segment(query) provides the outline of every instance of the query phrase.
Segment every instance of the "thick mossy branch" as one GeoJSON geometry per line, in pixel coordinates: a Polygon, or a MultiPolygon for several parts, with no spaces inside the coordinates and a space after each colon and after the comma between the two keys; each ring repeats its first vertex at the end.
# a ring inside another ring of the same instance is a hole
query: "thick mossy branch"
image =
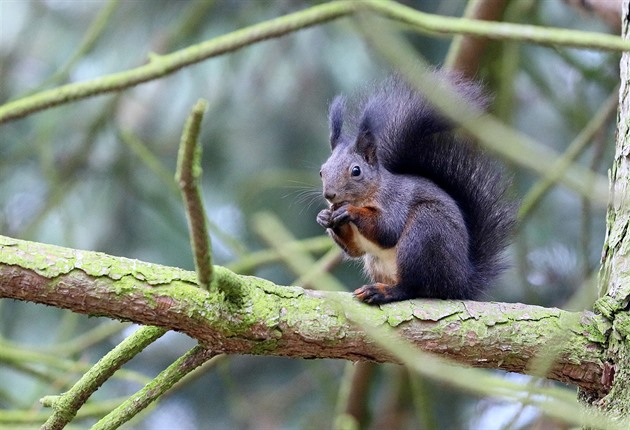
{"type": "Polygon", "coordinates": [[[213,282],[237,284],[243,293],[243,305],[237,307],[216,294],[197,288],[196,273],[94,252],[81,251],[13,239],[0,236],[0,297],[46,304],[90,315],[99,315],[177,330],[195,338],[214,353],[260,354],[296,357],[338,358],[351,360],[396,361],[391,354],[369,339],[365,330],[350,323],[346,315],[360,313],[375,327],[392,328],[398,335],[426,351],[433,352],[469,365],[527,373],[530,360],[549,351],[549,345],[556,345],[557,358],[546,377],[578,385],[590,391],[601,391],[602,349],[608,328],[600,318],[591,313],[575,313],[520,304],[414,300],[377,307],[369,307],[354,300],[349,293],[325,293],[275,285],[263,279],[239,275],[215,265],[213,282]]]}
{"type": "Polygon", "coordinates": [[[0,107],[0,124],[54,106],[104,93],[120,91],[138,84],[166,76],[189,65],[269,39],[278,37],[306,28],[360,12],[367,11],[409,25],[412,29],[423,32],[482,36],[494,39],[521,41],[542,44],[617,51],[630,50],[630,43],[616,36],[605,34],[526,25],[448,17],[424,13],[391,1],[367,0],[341,0],[320,5],[273,19],[164,55],[151,55],[148,64],[125,71],[82,82],[69,84],[10,102],[0,107]]]}

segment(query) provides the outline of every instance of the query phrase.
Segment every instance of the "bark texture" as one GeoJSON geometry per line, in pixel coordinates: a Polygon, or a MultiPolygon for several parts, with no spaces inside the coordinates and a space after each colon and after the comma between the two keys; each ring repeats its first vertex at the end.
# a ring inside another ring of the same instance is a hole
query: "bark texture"
{"type": "Polygon", "coordinates": [[[326,293],[276,285],[263,279],[237,275],[217,265],[210,292],[197,288],[196,273],[93,252],[81,251],[19,240],[0,236],[0,296],[55,306],[90,315],[99,315],[177,330],[198,340],[214,352],[275,355],[311,358],[338,358],[356,361],[395,361],[393,357],[374,343],[362,328],[350,323],[347,314],[358,310],[375,326],[392,326],[400,336],[427,350],[471,366],[500,369],[529,374],[532,359],[551,354],[556,358],[545,373],[551,379],[578,385],[591,393],[603,390],[602,381],[606,319],[589,312],[573,313],[558,309],[518,304],[459,301],[406,301],[378,307],[371,307],[357,302],[347,293],[326,293]],[[242,290],[243,300],[240,306],[223,299],[215,283],[225,283],[242,290]]]}
{"type": "MultiPolygon", "coordinates": [[[[624,52],[620,64],[620,73],[621,81],[619,99],[618,121],[615,158],[610,172],[611,190],[611,200],[607,215],[607,229],[605,245],[603,250],[600,283],[601,296],[594,308],[609,320],[610,329],[607,344],[607,362],[605,366],[604,383],[612,389],[605,397],[589,396],[590,401],[595,403],[614,416],[626,417],[630,416],[630,52],[624,52]]],[[[622,33],[625,40],[630,40],[630,0],[624,0],[622,11],[622,33]]]]}

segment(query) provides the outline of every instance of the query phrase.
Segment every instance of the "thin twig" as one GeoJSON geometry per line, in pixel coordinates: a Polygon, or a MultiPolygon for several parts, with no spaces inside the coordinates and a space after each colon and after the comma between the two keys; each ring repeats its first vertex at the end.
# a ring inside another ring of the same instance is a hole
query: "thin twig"
{"type": "MultiPolygon", "coordinates": [[[[536,183],[524,197],[520,207],[518,216],[520,220],[525,219],[529,213],[533,210],[552,186],[557,183],[560,179],[573,164],[575,160],[591,142],[596,133],[604,126],[612,114],[616,111],[618,104],[618,96],[616,90],[604,103],[592,119],[588,123],[574,140],[569,145],[563,155],[557,158],[554,162],[548,169],[545,175],[536,183]]],[[[592,193],[592,190],[584,195],[586,199],[592,193]]]]}
{"type": "MultiPolygon", "coordinates": [[[[259,267],[275,263],[282,259],[281,255],[273,249],[265,249],[244,255],[235,261],[225,266],[230,270],[240,274],[251,274],[259,267]]],[[[301,240],[294,244],[286,244],[289,246],[297,246],[306,251],[313,253],[329,252],[333,248],[333,244],[327,236],[321,235],[315,237],[301,240]]]]}
{"type": "Polygon", "coordinates": [[[140,391],[130,397],[123,403],[106,416],[96,423],[91,430],[117,429],[123,424],[127,422],[161,396],[177,382],[196,368],[216,355],[198,344],[170,365],[140,391]]]}
{"type": "Polygon", "coordinates": [[[167,55],[152,54],[147,64],[124,71],[81,82],[69,84],[10,102],[0,107],[0,124],[51,107],[100,94],[121,91],[139,84],[166,76],[192,64],[272,38],[279,37],[294,31],[344,16],[354,11],[356,4],[352,1],[342,1],[316,6],[309,9],[277,18],[232,32],[174,52],[167,55]]]}
{"type": "MultiPolygon", "coordinates": [[[[79,362],[63,357],[76,353],[72,350],[64,351],[63,356],[56,348],[52,351],[40,351],[16,345],[3,339],[0,339],[0,361],[5,367],[14,369],[20,372],[28,374],[48,382],[53,383],[63,377],[67,378],[78,373],[82,373],[87,371],[92,367],[89,363],[79,362]]],[[[143,384],[147,382],[147,378],[143,375],[134,371],[121,369],[112,377],[143,384]]],[[[72,384],[63,384],[64,388],[72,384]]]]}
{"type": "Polygon", "coordinates": [[[201,163],[201,147],[198,143],[201,122],[204,113],[207,108],[207,101],[200,99],[194,107],[186,122],[180,144],[175,178],[180,188],[185,206],[188,222],[189,232],[199,286],[205,290],[209,290],[213,274],[211,250],[211,244],[205,219],[205,215],[199,182],[202,174],[201,163]]]}
{"type": "Polygon", "coordinates": [[[138,84],[166,76],[189,65],[269,39],[283,36],[292,32],[353,14],[362,10],[367,10],[390,19],[408,24],[418,31],[447,34],[466,34],[497,39],[521,41],[534,43],[616,51],[630,50],[630,43],[617,36],[599,33],[496,22],[491,22],[440,16],[420,12],[392,1],[385,2],[374,0],[341,0],[316,6],[264,22],[179,50],[167,55],[151,55],[148,64],[121,72],[82,82],[69,84],[10,102],[0,107],[0,124],[54,106],[104,93],[120,91],[138,84]]]}
{"type": "MultiPolygon", "coordinates": [[[[429,71],[429,66],[405,40],[385,28],[375,29],[378,23],[369,19],[363,26],[363,33],[379,54],[393,65],[432,105],[447,117],[463,127],[467,132],[478,140],[487,149],[540,175],[546,175],[559,157],[556,151],[514,130],[488,114],[483,114],[478,108],[461,102],[452,89],[436,81],[429,71]]],[[[580,165],[572,164],[558,180],[581,195],[588,197],[601,207],[608,203],[608,182],[606,178],[580,165]]]]}
{"type": "Polygon", "coordinates": [[[370,0],[363,0],[367,9],[371,10],[387,18],[417,27],[418,31],[441,34],[455,34],[476,36],[499,40],[509,40],[547,45],[559,45],[577,48],[616,51],[630,51],[630,42],[624,40],[620,37],[607,34],[520,24],[487,21],[428,14],[392,1],[370,0]]]}
{"type": "MultiPolygon", "coordinates": [[[[48,418],[48,411],[44,409],[37,411],[30,409],[0,409],[0,427],[4,430],[15,429],[13,430],[35,429],[44,421],[48,418]]],[[[117,398],[91,402],[83,406],[77,413],[74,421],[101,418],[119,405],[127,398],[117,398]]],[[[66,426],[66,428],[78,429],[87,428],[86,424],[66,426]]]]}
{"type": "MultiPolygon", "coordinates": [[[[147,167],[156,178],[160,180],[171,193],[178,198],[181,196],[180,190],[172,173],[137,135],[130,130],[119,130],[119,135],[122,142],[136,155],[143,165],[147,167]]],[[[209,231],[235,254],[239,256],[245,255],[247,251],[244,245],[239,242],[237,238],[231,235],[206,217],[205,218],[209,231]]]]}
{"type": "Polygon", "coordinates": [[[336,417],[335,422],[335,428],[350,428],[347,424],[350,420],[358,428],[365,428],[367,423],[367,407],[370,394],[370,389],[375,378],[376,363],[367,362],[348,363],[345,368],[343,378],[339,390],[335,414],[336,417]]]}
{"type": "Polygon", "coordinates": [[[76,337],[68,341],[51,346],[48,351],[54,354],[58,354],[62,353],[68,356],[79,353],[98,343],[119,333],[130,326],[130,323],[122,323],[119,321],[106,321],[76,337]]]}
{"type": "Polygon", "coordinates": [[[108,379],[124,364],[168,331],[167,329],[157,327],[143,326],[109,352],[81,377],[71,389],[60,396],[49,396],[42,399],[42,404],[53,407],[53,413],[41,428],[47,430],[61,429],[73,419],[79,409],[98,388],[108,379]]]}
{"type": "Polygon", "coordinates": [[[341,249],[335,246],[330,248],[328,252],[322,256],[312,268],[306,273],[295,280],[294,284],[302,287],[303,288],[311,288],[312,279],[318,276],[323,272],[328,272],[342,261],[343,255],[341,249]]]}
{"type": "Polygon", "coordinates": [[[40,89],[66,80],[74,67],[83,57],[91,52],[96,43],[103,33],[111,17],[119,4],[120,0],[109,0],[99,12],[88,28],[79,46],[71,56],[55,73],[36,88],[28,92],[32,94],[40,89]]]}

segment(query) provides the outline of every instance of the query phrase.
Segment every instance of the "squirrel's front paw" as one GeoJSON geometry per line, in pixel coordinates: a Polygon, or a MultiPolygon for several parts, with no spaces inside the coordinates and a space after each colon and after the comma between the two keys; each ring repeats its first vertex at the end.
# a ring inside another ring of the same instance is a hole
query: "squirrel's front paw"
{"type": "Polygon", "coordinates": [[[318,214],[316,219],[318,224],[323,227],[326,228],[330,228],[331,226],[331,217],[332,213],[330,209],[322,209],[318,214]]]}
{"type": "Polygon", "coordinates": [[[351,220],[349,209],[348,211],[349,205],[344,203],[342,206],[332,211],[330,221],[330,227],[335,228],[347,223],[351,220]]]}
{"type": "Polygon", "coordinates": [[[349,222],[351,218],[348,210],[349,204],[345,204],[340,207],[334,210],[328,209],[324,209],[319,212],[316,219],[319,225],[325,228],[330,228],[334,229],[340,226],[349,222]]]}

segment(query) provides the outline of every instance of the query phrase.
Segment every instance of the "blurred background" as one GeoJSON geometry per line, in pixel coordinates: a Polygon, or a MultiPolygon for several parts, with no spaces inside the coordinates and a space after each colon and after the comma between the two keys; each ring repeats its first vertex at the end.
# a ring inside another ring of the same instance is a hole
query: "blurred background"
{"type": "MultiPolygon", "coordinates": [[[[95,97],[47,110],[0,126],[0,233],[7,236],[111,254],[194,270],[183,207],[173,177],[182,125],[197,99],[206,98],[210,106],[203,123],[203,193],[208,216],[215,227],[212,235],[215,264],[229,264],[264,246],[249,223],[254,213],[271,210],[295,236],[301,239],[323,235],[314,217],[325,205],[319,194],[319,167],[328,155],[327,105],[338,92],[350,94],[390,74],[392,68],[365,41],[355,19],[341,19],[196,64],[169,76],[119,93],[95,97]]],[[[143,65],[150,53],[164,54],[253,24],[319,3],[305,0],[127,1],[0,0],[0,104],[69,82],[81,81],[143,65]]],[[[267,357],[236,356],[216,361],[127,427],[139,429],[230,428],[330,428],[346,363],[332,360],[295,360],[267,357]]],[[[479,60],[477,76],[494,96],[491,112],[507,125],[562,153],[617,90],[619,54],[506,42],[491,42],[479,60]]],[[[588,308],[597,291],[591,279],[597,270],[605,232],[605,208],[562,186],[553,187],[522,221],[509,257],[511,268],[489,293],[489,299],[576,309],[588,308]]],[[[33,417],[49,413],[37,402],[42,396],[67,390],[83,371],[130,333],[132,326],[33,304],[0,300],[0,410],[30,410],[33,417]]],[[[397,366],[378,366],[367,394],[369,428],[563,428],[560,423],[542,422],[535,410],[475,396],[414,376],[415,382],[397,366]],[[414,407],[410,386],[417,392],[429,393],[414,407]]],[[[195,344],[190,338],[171,332],[124,367],[129,372],[105,384],[95,395],[96,402],[126,398],[195,344]]],[[[510,1],[502,17],[505,21],[618,34],[618,27],[561,1],[510,1]]],[[[599,127],[578,162],[605,175],[613,156],[615,114],[611,114],[599,127]]],[[[405,32],[419,55],[435,66],[443,64],[452,38],[405,32]]],[[[404,3],[421,11],[461,17],[465,1],[410,0],[404,3]]],[[[517,165],[505,162],[514,179],[514,195],[521,199],[540,178],[517,165]]],[[[296,279],[280,264],[257,268],[252,273],[289,286],[296,279]]],[[[357,265],[345,262],[333,271],[352,290],[364,281],[357,265]]]]}

